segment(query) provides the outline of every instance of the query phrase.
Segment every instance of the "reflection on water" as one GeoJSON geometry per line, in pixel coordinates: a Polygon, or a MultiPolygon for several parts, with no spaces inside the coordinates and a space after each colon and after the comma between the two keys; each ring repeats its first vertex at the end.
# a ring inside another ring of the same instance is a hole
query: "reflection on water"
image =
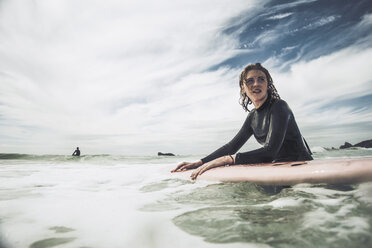
{"type": "MultiPolygon", "coordinates": [[[[210,184],[203,187],[194,187],[186,192],[182,190],[177,191],[170,194],[164,199],[148,205],[146,205],[146,210],[155,210],[161,204],[165,202],[169,205],[191,205],[195,206],[216,205],[238,205],[257,204],[266,202],[269,199],[276,199],[286,194],[287,190],[291,190],[291,187],[275,186],[258,186],[254,184],[246,182],[241,182],[239,183],[226,183],[210,184]]],[[[189,180],[173,179],[171,180],[164,180],[158,183],[145,186],[140,189],[144,192],[149,192],[166,188],[165,185],[168,187],[175,187],[194,183],[189,180]]]]}
{"type": "Polygon", "coordinates": [[[148,184],[142,187],[141,187],[140,191],[145,192],[151,192],[160,191],[166,189],[170,187],[175,187],[180,186],[186,184],[192,184],[192,182],[188,180],[172,179],[166,179],[159,182],[156,182],[148,184]]]}
{"type": "Polygon", "coordinates": [[[183,248],[196,247],[210,248],[273,247],[372,247],[372,182],[356,185],[298,185],[291,187],[262,187],[248,182],[232,183],[195,182],[176,177],[169,172],[176,162],[163,163],[158,159],[137,158],[133,164],[127,162],[135,159],[124,157],[122,161],[106,156],[91,157],[93,164],[79,160],[73,162],[62,160],[57,163],[48,158],[25,160],[7,160],[0,163],[0,247],[10,248],[15,247],[109,247],[162,248],[179,247],[183,248]]]}
{"type": "Polygon", "coordinates": [[[289,244],[299,245],[302,242],[298,242],[295,237],[299,232],[302,220],[298,217],[306,211],[304,208],[299,214],[295,209],[274,209],[270,207],[261,206],[263,207],[211,207],[188,212],[174,218],[174,223],[183,230],[190,234],[202,236],[205,241],[217,243],[245,242],[256,243],[263,243],[271,245],[277,245],[281,243],[288,245],[289,244]]]}
{"type": "Polygon", "coordinates": [[[56,232],[54,233],[65,233],[74,231],[74,229],[62,226],[52,226],[54,227],[50,227],[49,230],[52,230],[56,232]]]}
{"type": "MultiPolygon", "coordinates": [[[[226,183],[212,184],[195,188],[186,192],[180,191],[170,194],[165,199],[146,206],[141,210],[150,211],[164,211],[172,209],[179,209],[181,213],[173,218],[173,223],[179,228],[188,234],[198,236],[210,243],[250,243],[263,244],[275,247],[371,247],[372,243],[371,230],[372,222],[370,214],[372,210],[372,205],[360,200],[355,195],[359,185],[300,185],[292,187],[262,187],[246,182],[240,183],[226,183]]],[[[182,181],[174,182],[173,185],[180,185],[182,181]]],[[[169,183],[169,181],[160,184],[169,183]]]]}
{"type": "Polygon", "coordinates": [[[46,239],[37,241],[30,245],[30,248],[47,248],[56,246],[67,243],[71,242],[76,239],[74,238],[50,238],[46,239]]]}

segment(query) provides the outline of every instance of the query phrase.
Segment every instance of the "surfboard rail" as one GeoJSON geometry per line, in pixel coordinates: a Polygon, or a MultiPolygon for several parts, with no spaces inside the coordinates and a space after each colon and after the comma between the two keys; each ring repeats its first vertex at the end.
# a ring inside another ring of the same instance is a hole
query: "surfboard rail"
{"type": "MultiPolygon", "coordinates": [[[[218,167],[207,171],[198,177],[197,180],[215,181],[224,182],[237,182],[248,181],[260,185],[293,185],[301,183],[320,184],[318,183],[337,184],[351,184],[372,181],[372,158],[366,158],[343,159],[327,160],[300,161],[292,162],[256,164],[238,165],[218,167]]],[[[180,172],[184,176],[190,177],[193,170],[180,172]]]]}

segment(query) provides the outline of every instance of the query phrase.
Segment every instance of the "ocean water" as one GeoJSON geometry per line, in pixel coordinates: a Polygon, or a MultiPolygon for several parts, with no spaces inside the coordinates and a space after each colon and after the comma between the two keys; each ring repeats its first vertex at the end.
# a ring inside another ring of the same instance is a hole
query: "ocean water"
{"type": "MultiPolygon", "coordinates": [[[[73,248],[166,247],[260,247],[372,247],[372,182],[354,185],[301,184],[291,187],[261,187],[248,182],[238,183],[227,183],[191,181],[169,172],[181,161],[193,161],[201,156],[178,156],[174,157],[90,155],[79,157],[48,155],[43,156],[15,154],[0,154],[0,248],[39,248],[54,247],[73,248]]],[[[325,159],[359,157],[372,157],[372,149],[329,150],[319,147],[313,149],[315,159],[325,159]]]]}

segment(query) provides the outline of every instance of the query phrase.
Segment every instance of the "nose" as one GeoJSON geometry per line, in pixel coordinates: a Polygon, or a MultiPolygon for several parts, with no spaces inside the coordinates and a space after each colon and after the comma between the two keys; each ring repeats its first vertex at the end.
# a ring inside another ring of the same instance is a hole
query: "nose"
{"type": "Polygon", "coordinates": [[[256,79],[254,79],[253,86],[258,86],[259,84],[258,80],[256,79]]]}

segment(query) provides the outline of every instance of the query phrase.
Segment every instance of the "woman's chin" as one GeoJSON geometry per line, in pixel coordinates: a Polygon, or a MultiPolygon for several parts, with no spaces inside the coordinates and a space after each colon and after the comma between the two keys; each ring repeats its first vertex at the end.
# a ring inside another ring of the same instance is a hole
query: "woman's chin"
{"type": "Polygon", "coordinates": [[[260,102],[266,100],[266,98],[267,96],[263,94],[258,94],[256,95],[255,95],[250,99],[254,102],[260,102]]]}

